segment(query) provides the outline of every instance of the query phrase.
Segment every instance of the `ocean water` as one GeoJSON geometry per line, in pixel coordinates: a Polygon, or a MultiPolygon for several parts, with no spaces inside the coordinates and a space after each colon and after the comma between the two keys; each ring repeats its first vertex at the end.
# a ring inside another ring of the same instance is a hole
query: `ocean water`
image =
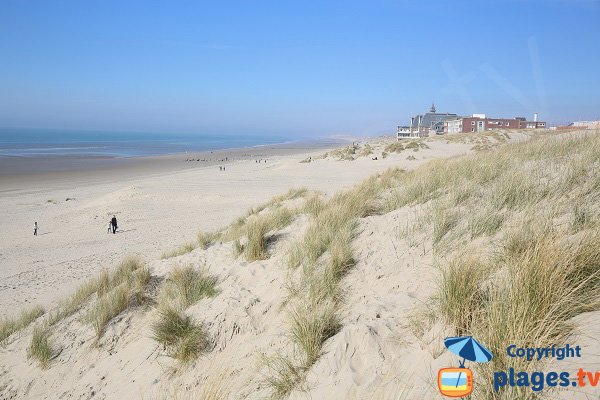
{"type": "Polygon", "coordinates": [[[282,143],[291,139],[281,136],[240,135],[188,134],[125,133],[111,132],[85,132],[46,130],[0,129],[0,158],[19,157],[62,157],[66,156],[83,157],[104,157],[117,158],[151,156],[192,151],[203,151],[246,147],[282,143]]]}

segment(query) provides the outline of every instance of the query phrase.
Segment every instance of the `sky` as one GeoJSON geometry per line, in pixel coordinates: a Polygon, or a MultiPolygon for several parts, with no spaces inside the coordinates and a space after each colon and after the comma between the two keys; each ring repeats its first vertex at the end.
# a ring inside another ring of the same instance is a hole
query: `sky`
{"type": "Polygon", "coordinates": [[[396,126],[407,124],[411,115],[426,112],[434,101],[438,111],[462,114],[483,113],[493,117],[532,116],[535,111],[550,124],[600,118],[600,0],[414,1],[241,0],[237,1],[60,1],[0,0],[0,127],[43,128],[53,129],[247,135],[270,134],[295,136],[370,135],[394,132],[396,126]]]}

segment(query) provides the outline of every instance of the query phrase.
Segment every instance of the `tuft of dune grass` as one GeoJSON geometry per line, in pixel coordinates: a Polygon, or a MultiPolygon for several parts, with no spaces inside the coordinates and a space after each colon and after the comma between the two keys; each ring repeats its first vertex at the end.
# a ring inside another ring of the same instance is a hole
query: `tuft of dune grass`
{"type": "Polygon", "coordinates": [[[269,241],[271,237],[268,233],[282,229],[290,224],[297,212],[291,210],[286,207],[279,207],[274,210],[257,215],[252,215],[245,223],[241,235],[247,239],[243,245],[238,237],[234,242],[234,255],[243,254],[247,261],[253,261],[266,259],[269,257],[268,248],[269,241]]]}
{"type": "Polygon", "coordinates": [[[197,236],[197,238],[198,246],[202,249],[206,249],[212,245],[220,238],[221,234],[218,232],[199,232],[197,236]]]}
{"type": "Polygon", "coordinates": [[[48,324],[51,326],[72,315],[81,309],[82,306],[95,294],[101,296],[107,293],[110,289],[118,286],[124,282],[128,281],[133,278],[138,279],[145,279],[149,280],[150,274],[148,270],[143,270],[144,264],[140,258],[133,256],[129,256],[124,258],[117,268],[112,272],[104,270],[100,273],[98,277],[93,278],[79,286],[75,293],[68,298],[60,302],[58,308],[49,315],[48,324]],[[138,270],[142,271],[138,274],[132,274],[138,270]]]}
{"type": "Polygon", "coordinates": [[[459,333],[473,335],[487,345],[495,356],[490,365],[476,365],[479,378],[488,381],[487,385],[478,386],[475,398],[496,399],[519,396],[528,393],[528,389],[516,388],[504,389],[497,393],[493,391],[493,371],[513,369],[518,370],[538,370],[544,368],[538,363],[508,357],[504,351],[508,342],[524,347],[545,347],[565,342],[572,332],[572,318],[582,313],[599,309],[600,285],[600,230],[587,232],[574,242],[558,232],[551,232],[533,239],[520,252],[489,260],[483,265],[476,265],[463,262],[450,267],[444,272],[440,288],[441,310],[448,323],[459,333]]]}
{"type": "Polygon", "coordinates": [[[24,310],[17,318],[4,318],[0,320],[0,346],[4,344],[6,340],[14,333],[26,328],[34,321],[45,313],[44,307],[37,305],[29,309],[24,310]]]}
{"type": "Polygon", "coordinates": [[[211,297],[217,294],[216,286],[217,278],[208,274],[206,271],[196,269],[191,265],[184,265],[186,266],[174,268],[169,275],[166,284],[162,289],[159,296],[159,306],[163,308],[168,307],[183,310],[205,297],[211,297]]]}
{"type": "Polygon", "coordinates": [[[320,356],[323,343],[338,332],[341,326],[335,302],[330,300],[326,300],[318,303],[310,302],[302,302],[292,309],[290,317],[291,319],[291,334],[292,340],[302,351],[305,358],[302,366],[307,369],[314,364],[320,356]]]}
{"type": "Polygon", "coordinates": [[[208,347],[208,337],[205,331],[188,316],[181,311],[177,311],[171,308],[165,308],[158,311],[158,319],[151,327],[153,339],[162,345],[168,351],[170,356],[182,362],[186,363],[194,360],[208,347]]]}
{"type": "Polygon", "coordinates": [[[368,179],[351,190],[338,193],[326,202],[317,197],[307,198],[303,209],[310,213],[311,219],[305,234],[289,248],[288,265],[293,268],[301,268],[300,281],[289,283],[291,302],[289,309],[289,335],[300,355],[299,361],[295,355],[272,357],[268,363],[269,375],[266,380],[275,398],[282,398],[303,383],[306,373],[321,355],[324,343],[341,329],[339,311],[343,298],[340,282],[355,263],[352,247],[352,242],[356,234],[359,218],[380,213],[383,207],[378,198],[381,193],[390,189],[396,182],[402,171],[397,169],[393,169],[368,179]]]}
{"type": "Polygon", "coordinates": [[[49,367],[51,359],[53,355],[53,349],[49,339],[50,333],[48,327],[44,326],[39,326],[34,328],[31,341],[27,351],[27,357],[36,360],[40,368],[45,369],[49,367]]]}
{"type": "Polygon", "coordinates": [[[94,326],[96,332],[97,338],[100,338],[104,332],[106,327],[111,320],[116,317],[129,308],[143,304],[145,300],[144,290],[151,277],[149,270],[145,267],[131,271],[126,275],[120,276],[111,283],[118,285],[104,288],[102,292],[98,291],[98,299],[89,312],[87,316],[88,321],[94,326]]]}
{"type": "MultiPolygon", "coordinates": [[[[284,194],[274,197],[269,201],[248,210],[245,215],[241,216],[222,233],[221,238],[224,241],[233,241],[238,240],[247,234],[247,225],[251,220],[251,219],[259,216],[264,211],[268,209],[272,212],[275,212],[282,207],[284,202],[307,196],[309,193],[306,188],[293,188],[284,194]]],[[[280,226],[279,229],[283,228],[285,226],[280,226]]]]}
{"type": "Polygon", "coordinates": [[[165,252],[161,255],[161,259],[167,259],[183,255],[191,252],[197,248],[198,246],[196,243],[192,242],[188,242],[170,251],[165,252]]]}
{"type": "Polygon", "coordinates": [[[289,395],[292,391],[302,385],[306,377],[306,369],[288,357],[278,355],[270,357],[264,357],[262,361],[267,367],[268,371],[265,377],[266,386],[271,389],[271,398],[278,399],[282,399],[289,395]]]}

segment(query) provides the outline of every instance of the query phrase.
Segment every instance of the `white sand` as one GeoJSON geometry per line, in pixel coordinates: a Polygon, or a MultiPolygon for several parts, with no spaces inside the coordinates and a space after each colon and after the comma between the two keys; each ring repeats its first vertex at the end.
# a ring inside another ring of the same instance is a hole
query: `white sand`
{"type": "MultiPolygon", "coordinates": [[[[0,182],[0,219],[3,227],[0,231],[0,300],[4,315],[13,313],[25,305],[35,303],[49,304],[63,297],[84,280],[99,272],[101,268],[115,266],[124,255],[134,253],[155,260],[163,252],[195,238],[198,231],[222,228],[244,213],[247,209],[295,187],[304,187],[329,193],[350,186],[374,173],[399,164],[396,156],[376,162],[367,157],[353,162],[340,162],[327,159],[311,163],[299,163],[307,154],[269,156],[267,162],[258,164],[254,160],[230,162],[223,173],[216,165],[192,164],[193,168],[174,171],[172,162],[166,165],[167,172],[162,173],[153,168],[151,176],[137,170],[125,179],[120,178],[121,170],[117,169],[99,177],[92,172],[71,178],[73,183],[59,175],[42,182],[24,183],[17,191],[14,184],[4,186],[0,182]],[[107,224],[113,214],[118,218],[120,233],[107,235],[107,224]],[[33,236],[33,222],[38,221],[40,228],[37,238],[33,236]],[[93,180],[94,184],[87,184],[85,180],[93,180]]],[[[454,154],[464,151],[464,146],[417,155],[420,160],[403,162],[408,166],[419,165],[423,158],[437,157],[447,150],[454,154]]],[[[181,164],[185,164],[186,155],[180,155],[181,164]]],[[[326,150],[317,150],[312,156],[322,154],[326,150]]]]}
{"type": "MultiPolygon", "coordinates": [[[[217,385],[226,390],[229,398],[265,398],[269,393],[264,384],[265,370],[260,355],[292,354],[287,330],[284,306],[288,291],[287,246],[305,230],[307,217],[300,217],[281,232],[269,259],[250,263],[233,256],[230,241],[168,260],[158,260],[161,253],[194,238],[198,230],[221,229],[248,209],[292,187],[305,187],[331,194],[388,167],[413,168],[433,158],[450,157],[469,152],[471,144],[431,141],[428,149],[391,155],[373,162],[370,155],[354,161],[316,160],[311,163],[300,163],[308,154],[271,156],[265,165],[246,160],[229,164],[225,173],[210,167],[122,179],[115,175],[113,181],[55,189],[51,181],[42,187],[29,187],[2,195],[0,211],[7,227],[0,233],[2,246],[0,264],[0,303],[8,314],[31,302],[50,305],[69,294],[80,282],[95,275],[102,267],[114,267],[125,254],[137,253],[147,260],[155,276],[164,277],[174,265],[190,263],[218,276],[219,295],[192,305],[186,312],[206,327],[215,347],[187,368],[172,375],[174,363],[150,337],[149,327],[156,315],[151,309],[128,311],[110,323],[98,346],[94,345],[95,332],[79,313],[59,323],[50,339],[59,351],[49,370],[41,371],[33,360],[25,358],[32,328],[12,337],[0,353],[0,399],[172,399],[202,399],[202,392],[217,385]],[[108,218],[115,212],[123,232],[115,235],[105,233],[108,218]],[[34,238],[30,229],[35,219],[40,223],[41,235],[34,238]],[[46,203],[46,199],[55,199],[57,204],[46,203]],[[73,197],[77,200],[65,202],[66,197],[73,197]]],[[[309,371],[306,391],[293,391],[291,399],[441,399],[434,384],[438,368],[454,365],[440,340],[444,332],[418,339],[411,331],[410,310],[431,296],[437,275],[429,249],[412,248],[397,234],[414,216],[404,208],[382,216],[362,218],[359,237],[354,242],[357,265],[342,281],[347,294],[342,330],[326,342],[323,355],[309,371]]],[[[310,152],[313,157],[324,151],[310,152]]]]}

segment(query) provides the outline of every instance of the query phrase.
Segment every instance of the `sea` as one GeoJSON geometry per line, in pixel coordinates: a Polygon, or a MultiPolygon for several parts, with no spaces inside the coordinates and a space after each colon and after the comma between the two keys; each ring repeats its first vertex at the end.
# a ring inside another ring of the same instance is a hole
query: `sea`
{"type": "Polygon", "coordinates": [[[83,157],[124,158],[161,155],[177,153],[251,147],[290,142],[289,137],[273,135],[243,135],[144,133],[118,132],[87,132],[52,130],[33,130],[0,128],[0,158],[61,157],[83,157]]]}

